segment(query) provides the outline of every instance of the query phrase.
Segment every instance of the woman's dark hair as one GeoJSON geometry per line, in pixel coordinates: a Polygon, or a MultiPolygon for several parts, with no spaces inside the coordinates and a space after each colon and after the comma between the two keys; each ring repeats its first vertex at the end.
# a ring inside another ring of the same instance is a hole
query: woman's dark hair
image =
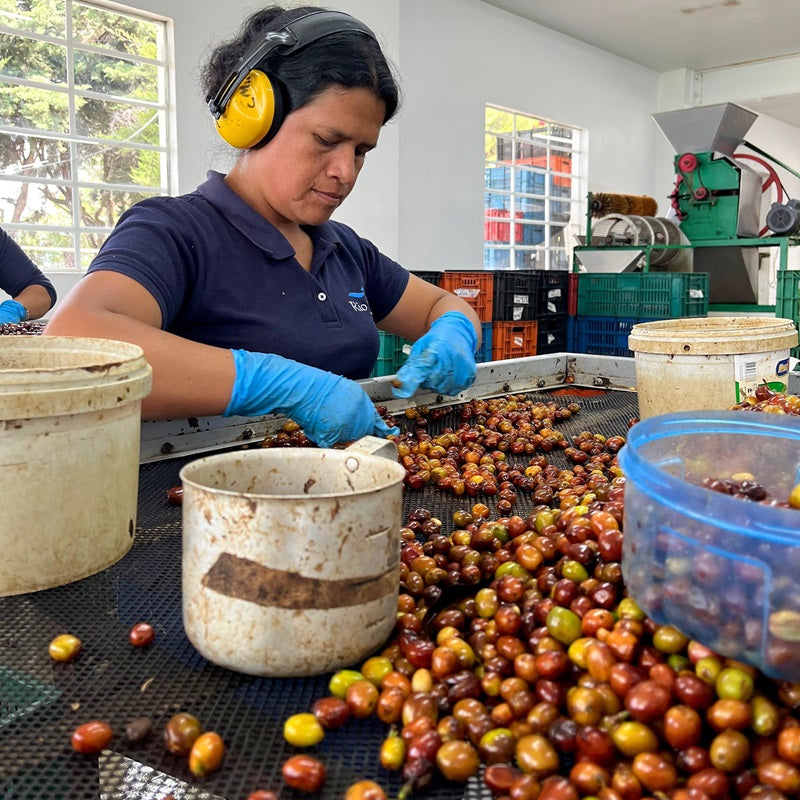
{"type": "MultiPolygon", "coordinates": [[[[384,124],[394,116],[399,104],[399,88],[390,65],[377,41],[370,36],[354,31],[346,31],[322,37],[288,56],[282,56],[273,50],[257,67],[265,72],[271,80],[277,79],[284,94],[285,114],[302,107],[331,86],[369,89],[386,104],[384,124]]],[[[207,98],[214,95],[245,53],[269,31],[276,31],[307,13],[327,10],[318,7],[304,6],[286,10],[279,6],[270,6],[254,13],[246,19],[234,38],[215,48],[202,71],[201,86],[207,98]]]]}

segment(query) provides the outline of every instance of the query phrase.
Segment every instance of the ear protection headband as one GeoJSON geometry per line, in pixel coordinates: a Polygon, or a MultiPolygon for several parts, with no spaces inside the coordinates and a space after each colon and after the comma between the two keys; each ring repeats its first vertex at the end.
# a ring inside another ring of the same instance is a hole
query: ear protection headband
{"type": "Polygon", "coordinates": [[[359,32],[375,38],[374,33],[360,21],[345,13],[334,11],[312,11],[298,18],[277,31],[269,31],[244,54],[213,97],[206,100],[215,121],[217,130],[225,141],[237,148],[248,148],[270,140],[277,132],[285,116],[284,104],[280,86],[276,79],[271,79],[262,71],[254,68],[270,53],[278,48],[281,56],[289,55],[326,36],[345,31],[359,32]]]}

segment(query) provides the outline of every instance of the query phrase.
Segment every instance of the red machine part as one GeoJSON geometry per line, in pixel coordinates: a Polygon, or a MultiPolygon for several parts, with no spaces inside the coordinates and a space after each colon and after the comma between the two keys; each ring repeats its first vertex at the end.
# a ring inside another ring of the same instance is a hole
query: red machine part
{"type": "MultiPolygon", "coordinates": [[[[779,177],[775,170],[769,162],[757,156],[743,153],[734,153],[733,158],[739,160],[750,160],[759,164],[767,173],[767,177],[762,184],[762,194],[769,190],[774,184],[777,196],[776,202],[780,203],[783,202],[784,194],[781,182],[779,177]]],[[[769,230],[768,226],[764,226],[759,232],[759,236],[764,236],[769,230]]]]}
{"type": "Polygon", "coordinates": [[[678,166],[681,172],[692,172],[697,168],[698,162],[696,156],[691,153],[685,153],[680,156],[678,160],[678,166]]]}

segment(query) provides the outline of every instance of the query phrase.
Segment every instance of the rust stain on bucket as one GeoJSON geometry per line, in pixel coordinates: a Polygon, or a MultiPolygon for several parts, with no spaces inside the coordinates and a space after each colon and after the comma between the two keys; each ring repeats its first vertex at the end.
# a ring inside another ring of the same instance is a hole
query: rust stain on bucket
{"type": "Polygon", "coordinates": [[[203,586],[224,595],[266,606],[288,609],[328,609],[359,605],[386,597],[398,582],[397,569],[392,569],[379,576],[342,580],[323,580],[305,577],[297,573],[277,570],[247,559],[227,553],[222,553],[201,580],[203,586]]]}

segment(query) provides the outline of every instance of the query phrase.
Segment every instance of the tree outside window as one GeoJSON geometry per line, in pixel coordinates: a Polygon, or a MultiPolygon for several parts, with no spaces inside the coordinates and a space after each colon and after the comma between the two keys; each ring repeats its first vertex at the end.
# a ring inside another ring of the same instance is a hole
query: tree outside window
{"type": "Polygon", "coordinates": [[[136,202],[148,196],[168,194],[171,186],[170,151],[171,138],[166,20],[95,4],[61,0],[0,0],[0,222],[45,272],[84,271],[123,211],[136,202]]]}

